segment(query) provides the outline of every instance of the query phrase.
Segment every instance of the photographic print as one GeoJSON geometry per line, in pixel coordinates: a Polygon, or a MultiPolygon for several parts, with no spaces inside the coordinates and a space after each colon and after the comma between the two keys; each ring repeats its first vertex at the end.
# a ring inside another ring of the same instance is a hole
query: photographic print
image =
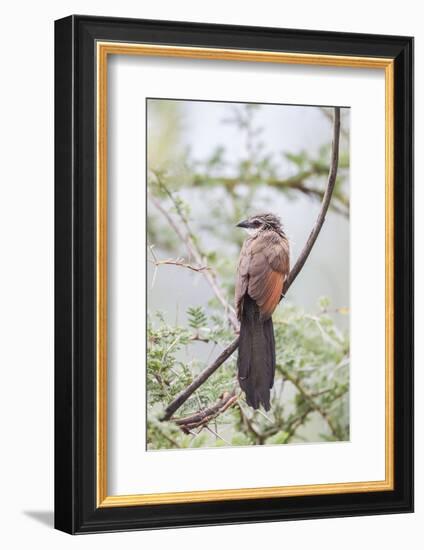
{"type": "Polygon", "coordinates": [[[55,528],[71,534],[409,512],[413,511],[413,38],[407,37],[70,15],[55,22],[55,528]]]}
{"type": "Polygon", "coordinates": [[[349,341],[349,248],[349,157],[350,109],[324,106],[247,103],[150,98],[146,100],[147,210],[147,370],[147,450],[180,449],[335,442],[349,440],[349,384],[350,364],[349,341]],[[335,134],[339,145],[334,156],[335,134]]]}

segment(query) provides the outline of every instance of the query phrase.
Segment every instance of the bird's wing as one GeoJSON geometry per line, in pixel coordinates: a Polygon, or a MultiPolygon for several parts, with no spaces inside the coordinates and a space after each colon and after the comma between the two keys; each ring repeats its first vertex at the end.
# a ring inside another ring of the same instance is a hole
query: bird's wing
{"type": "Polygon", "coordinates": [[[247,279],[248,279],[247,290],[250,297],[256,302],[259,307],[262,319],[267,319],[271,317],[281,298],[282,291],[284,282],[289,272],[289,247],[288,240],[274,231],[261,231],[255,239],[252,239],[246,252],[249,257],[247,279]]]}

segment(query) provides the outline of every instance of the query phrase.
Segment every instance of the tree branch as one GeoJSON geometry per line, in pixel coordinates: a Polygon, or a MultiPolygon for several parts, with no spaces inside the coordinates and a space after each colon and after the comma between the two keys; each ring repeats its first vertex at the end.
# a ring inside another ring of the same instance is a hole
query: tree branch
{"type": "Polygon", "coordinates": [[[190,385],[177,395],[177,396],[167,407],[161,420],[169,420],[171,417],[194,392],[230,357],[237,348],[239,343],[239,338],[237,337],[230,345],[226,347],[222,353],[216,358],[214,362],[205,369],[194,379],[190,385]]]}
{"type": "Polygon", "coordinates": [[[212,405],[202,410],[197,411],[189,416],[173,419],[176,425],[177,425],[186,433],[198,427],[204,427],[212,420],[232,406],[237,401],[237,397],[234,389],[233,391],[224,393],[218,401],[212,405]]]}
{"type": "Polygon", "coordinates": [[[170,265],[179,266],[196,272],[200,272],[211,269],[210,267],[206,265],[196,266],[185,262],[183,258],[178,258],[174,259],[168,258],[169,259],[157,260],[150,261],[154,266],[158,267],[162,265],[170,265]]]}
{"type": "MultiPolygon", "coordinates": [[[[320,109],[323,115],[326,117],[328,121],[332,123],[333,121],[333,117],[331,112],[331,108],[324,107],[320,107],[320,109]]],[[[341,134],[345,139],[349,139],[349,132],[345,129],[341,128],[341,134]]]]}
{"type": "MultiPolygon", "coordinates": [[[[322,168],[316,167],[315,169],[307,170],[301,172],[295,176],[284,179],[274,178],[268,178],[258,181],[258,183],[266,183],[267,186],[290,191],[298,191],[307,196],[318,200],[322,200],[325,192],[319,188],[306,184],[306,180],[314,176],[320,176],[324,173],[322,168]]],[[[245,182],[239,178],[224,176],[209,176],[195,175],[193,181],[194,187],[206,184],[219,184],[225,187],[231,193],[237,185],[245,182]]],[[[334,192],[334,199],[331,205],[332,210],[346,217],[349,217],[349,205],[347,197],[340,191],[334,192]]]]}
{"type": "MultiPolygon", "coordinates": [[[[335,106],[334,113],[332,149],[330,171],[328,177],[327,185],[317,219],[306,243],[297,261],[291,270],[283,288],[283,296],[285,296],[288,290],[303,267],[315,243],[326,217],[336,180],[339,154],[340,124],[340,108],[335,106]]],[[[218,358],[196,377],[190,385],[181,392],[177,396],[167,407],[161,420],[169,420],[178,409],[192,394],[199,387],[231,356],[238,347],[239,341],[239,336],[218,356],[218,358]]]]}

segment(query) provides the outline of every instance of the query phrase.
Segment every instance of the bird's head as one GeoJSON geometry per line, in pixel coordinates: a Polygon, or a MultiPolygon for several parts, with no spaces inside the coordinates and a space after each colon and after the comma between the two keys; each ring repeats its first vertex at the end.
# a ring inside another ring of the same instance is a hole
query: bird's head
{"type": "Polygon", "coordinates": [[[259,214],[253,215],[237,224],[237,227],[245,228],[249,234],[254,234],[258,231],[267,229],[277,231],[275,232],[283,233],[283,228],[279,217],[271,213],[263,213],[259,214]]]}

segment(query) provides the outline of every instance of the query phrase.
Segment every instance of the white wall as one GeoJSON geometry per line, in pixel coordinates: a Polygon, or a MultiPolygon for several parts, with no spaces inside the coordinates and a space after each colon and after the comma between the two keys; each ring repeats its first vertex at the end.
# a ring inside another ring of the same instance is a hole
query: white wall
{"type": "MultiPolygon", "coordinates": [[[[3,377],[0,386],[0,540],[5,548],[19,548],[32,543],[37,548],[111,548],[118,544],[125,547],[186,548],[242,547],[247,549],[265,545],[288,548],[348,549],[383,547],[388,550],[400,547],[422,548],[424,513],[424,409],[421,389],[424,381],[421,367],[423,360],[423,293],[419,285],[416,293],[417,313],[416,394],[416,434],[416,513],[412,515],[341,519],[154,532],[73,537],[51,530],[53,456],[53,424],[53,20],[72,13],[198,21],[331,30],[416,35],[416,120],[422,123],[416,127],[417,170],[416,203],[420,209],[424,199],[422,150],[424,146],[423,124],[424,70],[424,29],[418,2],[413,0],[376,2],[360,0],[345,3],[334,0],[287,2],[267,0],[251,3],[244,0],[203,2],[196,0],[157,0],[153,2],[134,2],[129,0],[51,1],[25,2],[17,0],[3,5],[1,33],[0,122],[0,189],[0,364],[3,377]]],[[[416,229],[416,281],[423,281],[423,248],[424,216],[417,216],[416,229]]]]}

